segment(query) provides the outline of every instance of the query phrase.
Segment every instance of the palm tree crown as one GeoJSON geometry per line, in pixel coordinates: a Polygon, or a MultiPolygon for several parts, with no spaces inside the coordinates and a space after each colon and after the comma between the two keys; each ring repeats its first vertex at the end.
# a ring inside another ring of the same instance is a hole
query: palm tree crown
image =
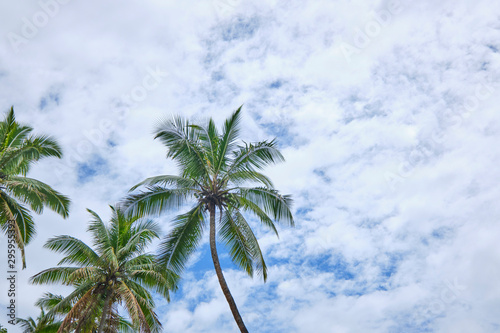
{"type": "Polygon", "coordinates": [[[11,108],[4,120],[0,122],[0,225],[4,231],[10,228],[8,221],[13,221],[12,225],[16,242],[21,252],[24,269],[26,267],[24,246],[33,238],[35,231],[33,219],[27,207],[38,213],[42,213],[44,207],[48,207],[65,218],[68,216],[70,202],[68,198],[53,189],[49,185],[37,180],[25,176],[34,162],[46,157],[54,157],[61,158],[62,152],[60,147],[55,140],[47,136],[38,136],[32,135],[33,128],[21,124],[16,121],[13,108],[11,108]]]}
{"type": "Polygon", "coordinates": [[[275,222],[281,222],[290,226],[295,225],[290,209],[292,201],[290,196],[281,194],[274,188],[270,179],[258,171],[268,165],[283,161],[283,157],[277,148],[274,140],[255,143],[244,143],[239,138],[241,115],[241,106],[225,121],[222,132],[219,133],[212,118],[206,125],[191,124],[188,120],[178,117],[163,123],[157,128],[155,138],[160,139],[167,148],[167,157],[176,161],[180,170],[180,176],[165,175],[149,178],[134,186],[131,191],[143,185],[146,189],[139,193],[129,195],[123,203],[133,214],[158,214],[172,208],[180,208],[189,200],[194,199],[194,206],[187,212],[176,217],[173,222],[174,228],[160,245],[159,261],[166,268],[180,274],[184,268],[189,257],[197,247],[207,224],[207,211],[208,217],[211,255],[219,282],[240,330],[247,332],[223,276],[216,249],[216,216],[218,212],[218,239],[228,247],[233,262],[252,276],[255,271],[266,280],[267,276],[267,268],[257,239],[243,213],[251,213],[263,224],[277,234],[275,222]],[[253,182],[257,187],[245,187],[253,182]]]}
{"type": "Polygon", "coordinates": [[[116,332],[121,325],[117,307],[120,303],[125,307],[137,332],[161,332],[161,325],[154,311],[154,302],[149,290],[157,292],[169,300],[169,290],[175,287],[177,275],[158,266],[153,255],[145,253],[146,248],[158,235],[159,227],[151,221],[125,215],[121,210],[111,207],[112,211],[111,223],[107,226],[95,212],[89,210],[92,217],[88,230],[92,235],[95,250],[80,240],[70,236],[59,236],[51,239],[44,245],[49,249],[67,254],[56,267],[45,270],[30,278],[33,284],[56,283],[73,286],[74,291],[51,308],[50,314],[62,311],[69,306],[71,307],[58,332],[66,332],[71,329],[77,332],[90,332],[98,321],[97,332],[116,332]],[[70,263],[75,266],[59,266],[70,263]]]}

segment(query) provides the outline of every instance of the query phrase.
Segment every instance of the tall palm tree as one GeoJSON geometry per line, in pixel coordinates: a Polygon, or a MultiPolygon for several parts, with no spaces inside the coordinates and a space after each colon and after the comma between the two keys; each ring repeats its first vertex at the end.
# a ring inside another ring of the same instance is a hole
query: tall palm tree
{"type": "Polygon", "coordinates": [[[66,218],[68,216],[70,202],[68,198],[56,191],[48,185],[38,180],[26,177],[31,166],[37,161],[46,157],[53,157],[62,158],[61,148],[55,140],[48,136],[40,136],[32,135],[33,128],[16,122],[13,108],[11,108],[4,120],[0,122],[0,227],[5,231],[9,230],[14,233],[14,238],[20,250],[23,264],[23,269],[26,268],[25,253],[25,246],[34,237],[35,229],[33,219],[27,206],[37,213],[42,213],[45,206],[66,218]]]}
{"type": "Polygon", "coordinates": [[[133,187],[131,191],[141,186],[147,187],[142,192],[130,195],[124,200],[124,204],[132,214],[158,214],[172,208],[180,208],[190,199],[195,201],[193,207],[187,212],[178,216],[173,220],[174,228],[160,245],[159,261],[166,268],[180,274],[188,259],[199,243],[206,226],[208,211],[209,240],[212,259],[218,280],[237,324],[241,332],[248,332],[223,275],[216,248],[216,216],[218,212],[218,239],[228,247],[233,262],[252,276],[255,270],[265,281],[267,277],[267,268],[258,242],[243,213],[250,213],[256,216],[261,223],[276,233],[275,221],[293,226],[294,222],[290,209],[292,200],[290,196],[281,194],[274,188],[270,179],[258,171],[266,166],[284,160],[274,141],[264,141],[256,143],[243,143],[239,138],[241,115],[241,106],[226,120],[221,135],[218,131],[212,118],[203,126],[189,123],[189,121],[178,117],[160,124],[156,131],[156,136],[167,148],[167,157],[176,161],[180,169],[180,176],[165,175],[149,178],[133,187]],[[257,187],[243,187],[250,184],[261,185],[257,187]]]}
{"type": "Polygon", "coordinates": [[[161,332],[161,325],[154,310],[154,303],[150,290],[157,292],[169,300],[169,290],[175,288],[177,276],[170,271],[162,269],[156,262],[154,255],[145,253],[146,247],[155,239],[159,237],[159,226],[151,221],[125,215],[120,209],[112,207],[111,223],[107,226],[95,212],[88,210],[92,217],[88,230],[92,234],[94,250],[79,239],[69,236],[58,236],[47,241],[45,247],[56,252],[60,252],[66,255],[56,267],[44,270],[31,278],[31,282],[35,284],[58,283],[75,287],[74,291],[53,307],[49,314],[60,312],[69,306],[71,307],[58,332],[67,332],[71,329],[77,332],[92,332],[97,319],[98,324],[96,332],[116,332],[121,325],[118,313],[118,305],[123,305],[129,315],[136,332],[161,332]],[[75,266],[59,266],[64,264],[70,264],[75,266]]]}

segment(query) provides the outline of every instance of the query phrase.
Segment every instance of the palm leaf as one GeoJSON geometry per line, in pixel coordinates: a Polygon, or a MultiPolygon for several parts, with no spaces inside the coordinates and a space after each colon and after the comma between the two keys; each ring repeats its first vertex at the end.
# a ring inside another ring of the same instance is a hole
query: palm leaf
{"type": "Polygon", "coordinates": [[[157,186],[150,186],[147,191],[144,191],[137,194],[132,194],[128,196],[123,200],[123,204],[126,210],[126,212],[132,215],[143,216],[147,214],[156,215],[173,208],[180,208],[185,202],[189,194],[193,191],[189,189],[167,189],[157,186]]]}
{"type": "Polygon", "coordinates": [[[42,212],[44,206],[48,206],[50,209],[64,217],[68,217],[70,201],[69,198],[61,194],[53,189],[48,185],[35,179],[24,177],[9,176],[4,182],[4,184],[15,197],[30,205],[33,210],[38,213],[42,212]]]}
{"type": "Polygon", "coordinates": [[[49,249],[55,252],[64,253],[67,255],[57,264],[59,265],[67,263],[73,264],[86,265],[91,265],[89,264],[97,265],[101,262],[98,254],[82,241],[78,239],[71,236],[66,235],[62,235],[49,239],[44,246],[44,247],[49,249]]]}
{"type": "Polygon", "coordinates": [[[240,106],[232,115],[229,119],[226,120],[224,125],[222,138],[219,146],[218,157],[216,168],[216,173],[222,170],[226,167],[227,159],[226,155],[234,149],[240,132],[239,127],[241,120],[241,110],[242,106],[240,106]]]}
{"type": "Polygon", "coordinates": [[[253,188],[238,188],[239,196],[247,200],[247,202],[252,202],[263,208],[263,211],[277,221],[284,223],[290,226],[294,226],[294,220],[290,209],[293,201],[289,195],[281,195],[277,190],[261,187],[255,187],[253,188]]]}
{"type": "Polygon", "coordinates": [[[200,204],[191,209],[190,211],[185,214],[179,215],[173,222],[174,228],[159,246],[159,263],[165,267],[179,274],[184,268],[190,256],[196,248],[201,238],[205,224],[204,222],[203,209],[202,205],[200,204]]]}

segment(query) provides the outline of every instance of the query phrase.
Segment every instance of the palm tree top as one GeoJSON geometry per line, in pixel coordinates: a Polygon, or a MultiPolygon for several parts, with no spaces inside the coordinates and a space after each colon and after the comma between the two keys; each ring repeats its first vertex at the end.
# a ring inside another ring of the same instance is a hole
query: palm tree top
{"type": "MultiPolygon", "coordinates": [[[[272,193],[290,208],[292,201],[290,195],[280,195],[274,188],[272,181],[266,176],[259,172],[267,166],[284,161],[284,157],[277,148],[276,140],[247,143],[239,139],[241,116],[241,106],[225,121],[221,135],[218,131],[212,118],[205,126],[193,124],[179,116],[174,117],[161,123],[155,131],[155,139],[159,139],[167,148],[167,158],[171,158],[176,161],[180,171],[181,176],[165,175],[149,178],[132,187],[129,191],[133,191],[140,187],[144,187],[153,192],[160,191],[165,186],[171,186],[179,188],[178,194],[192,195],[206,207],[210,204],[226,206],[231,197],[231,192],[242,188],[241,185],[252,183],[260,184],[260,188],[272,193]]],[[[185,202],[173,200],[163,202],[167,205],[157,205],[154,200],[146,200],[155,196],[152,192],[150,197],[142,198],[138,203],[135,196],[128,197],[124,202],[129,212],[140,214],[158,214],[172,208],[178,208],[185,202]]],[[[290,225],[294,224],[292,214],[288,211],[281,211],[277,210],[277,219],[290,225]]]]}
{"type": "Polygon", "coordinates": [[[0,225],[4,231],[9,227],[8,221],[14,221],[15,240],[20,249],[24,269],[26,266],[24,248],[31,240],[35,234],[34,222],[28,208],[39,214],[47,207],[59,214],[64,218],[68,217],[70,202],[69,198],[56,191],[48,185],[40,181],[26,176],[32,165],[43,158],[50,157],[62,158],[62,149],[57,142],[49,136],[32,134],[33,128],[16,121],[13,106],[3,120],[0,124],[0,225]]]}
{"type": "Polygon", "coordinates": [[[114,304],[123,303],[133,322],[141,332],[158,331],[161,326],[153,310],[154,306],[153,298],[147,289],[152,290],[169,299],[169,291],[176,288],[177,276],[169,271],[160,269],[153,255],[146,253],[146,248],[155,238],[159,238],[159,226],[151,220],[127,215],[120,209],[111,206],[112,214],[109,224],[105,224],[96,212],[88,210],[92,217],[88,229],[92,236],[92,248],[79,239],[66,235],[54,237],[48,240],[45,247],[53,251],[65,254],[56,267],[44,270],[31,278],[31,282],[35,284],[57,283],[75,287],[74,291],[53,307],[49,313],[57,312],[64,308],[71,307],[61,327],[68,328],[76,323],[87,326],[93,323],[92,319],[101,316],[100,328],[106,327],[117,321],[119,317],[114,304]]]}
{"type": "Polygon", "coordinates": [[[284,161],[284,157],[279,151],[275,140],[248,143],[240,140],[241,106],[225,121],[220,134],[212,118],[204,125],[191,123],[180,116],[161,122],[155,131],[155,138],[161,141],[167,148],[167,157],[177,162],[180,175],[164,175],[148,178],[131,188],[130,192],[142,187],[146,189],[136,194],[131,194],[123,200],[127,211],[137,215],[162,213],[171,209],[179,209],[188,201],[194,199],[195,205],[188,213],[180,215],[173,221],[174,231],[160,247],[160,261],[178,273],[183,269],[186,259],[198,243],[204,228],[206,219],[205,212],[213,208],[219,211],[219,240],[228,245],[234,262],[252,275],[254,270],[252,262],[260,263],[256,267],[265,279],[267,275],[267,270],[262,258],[255,236],[244,219],[242,213],[252,213],[267,227],[278,234],[274,221],[290,226],[294,226],[294,220],[290,209],[292,202],[291,196],[281,194],[275,189],[271,180],[259,171],[267,166],[284,161]],[[245,187],[252,184],[257,187],[245,187]]]}

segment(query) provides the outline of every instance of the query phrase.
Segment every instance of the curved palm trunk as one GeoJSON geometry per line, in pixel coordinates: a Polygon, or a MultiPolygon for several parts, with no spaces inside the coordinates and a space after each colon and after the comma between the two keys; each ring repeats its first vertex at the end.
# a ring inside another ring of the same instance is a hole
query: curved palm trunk
{"type": "Polygon", "coordinates": [[[215,269],[221,288],[228,303],[234,318],[239,328],[242,333],[249,333],[244,323],[238,310],[235,302],[231,294],[226,282],[221,269],[217,253],[216,245],[215,232],[215,206],[211,205],[209,208],[210,214],[210,244],[211,254],[215,269]]]}

